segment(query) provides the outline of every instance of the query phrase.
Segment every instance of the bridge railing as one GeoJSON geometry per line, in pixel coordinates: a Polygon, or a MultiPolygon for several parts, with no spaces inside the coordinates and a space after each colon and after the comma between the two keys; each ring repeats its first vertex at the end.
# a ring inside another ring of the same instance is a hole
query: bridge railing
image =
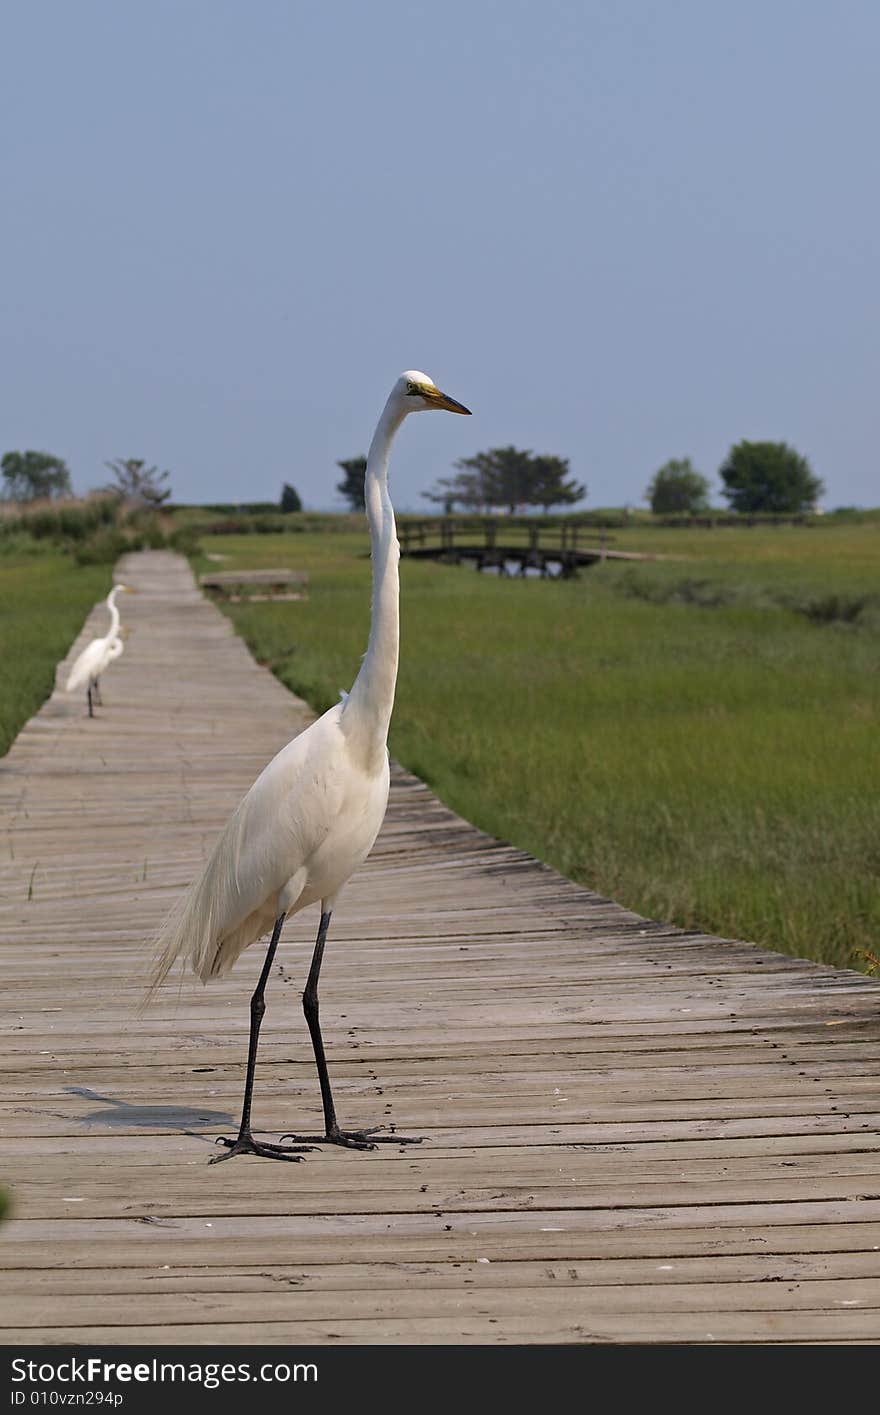
{"type": "Polygon", "coordinates": [[[557,551],[562,552],[607,545],[614,537],[594,527],[561,522],[549,523],[534,519],[487,517],[401,519],[398,525],[398,535],[403,553],[436,551],[453,553],[457,550],[478,547],[491,551],[501,544],[507,550],[557,551]]]}

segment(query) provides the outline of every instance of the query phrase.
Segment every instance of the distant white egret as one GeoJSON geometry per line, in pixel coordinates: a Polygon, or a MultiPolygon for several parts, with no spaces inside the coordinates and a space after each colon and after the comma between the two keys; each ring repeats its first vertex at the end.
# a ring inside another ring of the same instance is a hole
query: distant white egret
{"type": "Polygon", "coordinates": [[[93,718],[93,702],[101,703],[99,678],[113,660],[123,652],[124,644],[119,634],[120,616],[116,603],[116,596],[121,592],[132,592],[128,586],[120,583],[114,586],[107,598],[106,603],[111,615],[111,626],[106,636],[91,640],[78,656],[70,671],[66,684],[66,691],[73,691],[87,683],[88,715],[93,718]]]}
{"type": "Polygon", "coordinates": [[[400,1135],[378,1136],[379,1128],[346,1132],[338,1126],[319,1022],[318,982],[331,915],[341,888],[371,850],[386,812],[390,776],[387,741],[395,691],[399,648],[399,549],[388,485],[388,461],[392,440],[408,413],[436,409],[467,415],[469,409],[442,393],[426,374],[409,370],[400,376],[389,395],[371,443],[365,472],[365,500],[372,547],[372,604],[369,646],[350,693],[284,747],[262,772],[228,821],[203,871],[160,934],[152,984],[155,990],[178,959],[184,959],[204,982],[227,973],[243,950],[273,930],[266,957],[250,1006],[250,1036],[242,1113],[237,1139],[220,1138],[227,1149],[211,1162],[246,1153],[296,1161],[308,1143],[328,1142],[359,1149],[372,1149],[376,1140],[401,1143],[400,1135]],[[302,1002],[319,1075],[325,1126],[324,1136],[282,1136],[305,1144],[289,1146],[258,1143],[251,1134],[251,1105],[260,1026],[265,1009],[264,993],[285,918],[320,900],[320,925],[302,1002]]]}

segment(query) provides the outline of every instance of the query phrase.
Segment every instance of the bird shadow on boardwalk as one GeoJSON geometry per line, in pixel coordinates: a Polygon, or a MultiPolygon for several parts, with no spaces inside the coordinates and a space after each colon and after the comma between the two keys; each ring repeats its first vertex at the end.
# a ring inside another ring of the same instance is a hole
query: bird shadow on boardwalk
{"type": "Polygon", "coordinates": [[[188,1134],[194,1128],[234,1125],[233,1117],[226,1112],[171,1105],[135,1105],[110,1096],[103,1095],[85,1087],[70,1086],[65,1088],[67,1093],[98,1102],[109,1109],[98,1110],[76,1118],[83,1124],[120,1128],[133,1127],[176,1129],[188,1134]]]}

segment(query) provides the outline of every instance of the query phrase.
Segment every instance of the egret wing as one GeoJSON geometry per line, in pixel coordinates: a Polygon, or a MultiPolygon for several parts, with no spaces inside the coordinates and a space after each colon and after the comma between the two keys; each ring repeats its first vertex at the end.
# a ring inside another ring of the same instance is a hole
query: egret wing
{"type": "Polygon", "coordinates": [[[280,751],[259,776],[227,822],[203,870],[178,909],[168,921],[160,937],[153,985],[158,985],[178,957],[184,957],[202,979],[228,970],[240,952],[266,932],[276,917],[278,893],[303,867],[330,830],[335,807],[332,790],[328,796],[328,761],[341,744],[337,705],[280,751]]]}
{"type": "Polygon", "coordinates": [[[87,683],[89,679],[97,676],[100,672],[107,646],[106,639],[93,639],[79,654],[69,674],[66,685],[66,691],[70,692],[87,683]]]}

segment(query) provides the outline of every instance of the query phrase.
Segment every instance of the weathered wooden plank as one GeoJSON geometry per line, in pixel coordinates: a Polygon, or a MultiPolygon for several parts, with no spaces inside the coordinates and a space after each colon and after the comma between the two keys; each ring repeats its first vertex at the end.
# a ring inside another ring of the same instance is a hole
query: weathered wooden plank
{"type": "Polygon", "coordinates": [[[503,1318],[458,1310],[451,1316],[410,1318],[384,1316],[359,1321],[337,1316],[325,1323],[309,1321],[256,1322],[248,1305],[236,1322],[123,1326],[119,1325],[45,1328],[9,1328],[6,1340],[11,1344],[110,1344],[122,1342],[156,1347],[185,1344],[234,1345],[240,1341],[243,1328],[249,1332],[249,1340],[263,1345],[413,1345],[645,1343],[819,1343],[876,1343],[877,1311],[829,1310],[763,1313],[676,1313],[627,1314],[606,1305],[604,1311],[579,1318],[566,1311],[539,1319],[531,1313],[503,1318]]]}
{"type": "Polygon", "coordinates": [[[484,1257],[447,1261],[302,1264],[233,1265],[228,1267],[185,1266],[90,1268],[55,1270],[17,1268],[9,1272],[8,1283],[14,1294],[88,1295],[145,1294],[153,1300],[167,1293],[258,1293],[273,1290],[278,1283],[304,1292],[399,1291],[473,1288],[477,1290],[549,1286],[553,1284],[604,1287],[706,1283],[744,1284],[786,1282],[805,1284],[813,1280],[879,1280],[880,1264],[876,1254],[844,1252],[748,1254],[707,1258],[676,1257],[675,1261],[658,1262],[656,1256],[558,1261],[494,1260],[484,1257]]]}
{"type": "MultiPolygon", "coordinates": [[[[733,1135],[726,1138],[651,1138],[643,1135],[631,1140],[612,1141],[515,1144],[494,1143],[448,1146],[438,1142],[409,1152],[406,1170],[427,1177],[450,1164],[457,1175],[464,1165],[489,1167],[493,1175],[517,1172],[538,1175],[548,1168],[559,1168],[580,1151],[590,1167],[620,1158],[630,1174],[670,1160],[676,1165],[687,1161],[689,1174],[694,1164],[755,1160],[771,1169],[777,1161],[806,1157],[824,1165],[826,1172],[832,1172],[836,1157],[875,1155],[880,1147],[880,1133],[873,1127],[844,1130],[811,1128],[799,1133],[733,1135]]],[[[159,1159],[154,1133],[126,1134],[108,1126],[64,1137],[17,1137],[4,1142],[4,1153],[11,1171],[21,1173],[32,1167],[35,1174],[46,1177],[45,1156],[64,1156],[63,1174],[92,1173],[110,1156],[118,1166],[158,1167],[202,1164],[212,1133],[164,1134],[159,1159]]],[[[371,1156],[370,1175],[385,1173],[389,1165],[396,1174],[400,1169],[396,1156],[385,1160],[382,1151],[371,1156]]],[[[322,1151],[310,1162],[309,1171],[320,1162],[342,1163],[344,1157],[322,1151]]]]}
{"type": "MultiPolygon", "coordinates": [[[[704,1183],[659,1181],[630,1184],[620,1180],[606,1186],[516,1186],[502,1183],[452,1191],[446,1186],[415,1195],[410,1189],[378,1191],[357,1187],[354,1180],[325,1194],[298,1192],[295,1199],[287,1198],[286,1214],[322,1216],[341,1207],[349,1217],[431,1215],[448,1219],[461,1213],[527,1213],[541,1216],[551,1225],[562,1204],[568,1214],[581,1210],[592,1219],[597,1205],[623,1212],[630,1207],[772,1203],[776,1201],[816,1203],[840,1199],[856,1204],[866,1199],[866,1173],[859,1174],[824,1178],[790,1176],[704,1183]]],[[[133,1213],[176,1224],[180,1219],[237,1215],[245,1202],[251,1215],[276,1215],[279,1210],[279,1199],[263,1195],[254,1196],[239,1188],[202,1199],[177,1187],[168,1194],[157,1187],[161,1176],[156,1176],[158,1199],[132,1199],[123,1193],[95,1190],[45,1196],[36,1185],[17,1209],[23,1221],[51,1220],[75,1210],[87,1224],[133,1213]]],[[[88,1186],[67,1184],[63,1187],[75,1191],[88,1186]]],[[[853,1212],[846,1221],[858,1221],[858,1212],[853,1212]]]]}
{"type": "MultiPolygon", "coordinates": [[[[845,1310],[880,1319],[880,1277],[765,1283],[709,1283],[629,1285],[609,1288],[571,1282],[538,1286],[505,1285],[486,1290],[410,1287],[406,1291],[351,1288],[345,1293],[345,1314],[348,1321],[447,1319],[450,1323],[472,1314],[485,1317],[531,1319],[538,1327],[558,1318],[561,1303],[570,1322],[605,1317],[610,1306],[618,1316],[641,1316],[645,1321],[674,1314],[702,1315],[708,1325],[723,1313],[772,1314],[845,1310]]],[[[155,1327],[188,1323],[247,1321],[251,1294],[210,1291],[184,1292],[163,1290],[161,1301],[147,1304],[139,1293],[80,1294],[67,1322],[69,1326],[125,1325],[136,1322],[155,1327]]],[[[332,1323],[338,1314],[340,1298],[337,1292],[301,1291],[298,1286],[275,1282],[260,1295],[261,1321],[332,1323]]],[[[53,1312],[54,1296],[17,1293],[0,1300],[0,1323],[41,1329],[53,1312]]],[[[867,1322],[857,1330],[867,1333],[867,1322]]]]}
{"type": "MultiPolygon", "coordinates": [[[[800,1154],[789,1145],[774,1153],[765,1139],[744,1154],[727,1147],[710,1155],[688,1152],[688,1142],[662,1145],[590,1147],[589,1151],[530,1148],[435,1152],[429,1149],[410,1150],[407,1165],[401,1166],[395,1152],[377,1151],[368,1166],[352,1164],[316,1149],[308,1166],[297,1172],[296,1191],[299,1199],[343,1193],[377,1194],[395,1190],[413,1196],[416,1186],[428,1195],[429,1206],[445,1186],[461,1183],[466,1159],[469,1187],[455,1192],[476,1192],[481,1185],[497,1191],[506,1185],[523,1186],[530,1192],[545,1194],[546,1189],[572,1185],[579,1193],[617,1183],[640,1187],[665,1181],[705,1184],[816,1178],[821,1184],[843,1176],[876,1174],[878,1144],[876,1136],[847,1151],[837,1141],[830,1153],[813,1144],[800,1154]]],[[[64,1172],[47,1169],[44,1158],[31,1152],[6,1158],[11,1183],[35,1185],[35,1193],[45,1202],[50,1195],[96,1197],[143,1183],[146,1164],[163,1202],[173,1202],[175,1193],[191,1194],[191,1176],[180,1172],[202,1163],[205,1151],[194,1147],[184,1155],[123,1152],[116,1136],[108,1145],[67,1148],[64,1172]],[[112,1170],[95,1165],[98,1155],[113,1154],[112,1170]]],[[[242,1167],[231,1173],[228,1168],[223,1177],[223,1196],[251,1193],[252,1185],[242,1167]]]]}
{"type": "MultiPolygon", "coordinates": [[[[853,1093],[837,1092],[836,1099],[816,1093],[811,1095],[733,1099],[710,1096],[704,1099],[661,1098],[629,1103],[606,1098],[603,1103],[536,1105],[525,1097],[496,1102],[491,1124],[512,1132],[512,1143],[521,1144],[552,1138],[574,1142],[595,1137],[604,1122],[606,1138],[621,1139],[641,1133],[719,1134],[736,1121],[748,1127],[781,1126],[787,1121],[809,1122],[820,1117],[853,1119],[855,1127],[874,1128],[877,1114],[867,1107],[876,1101],[876,1088],[867,1080],[863,1088],[864,1103],[853,1093]],[[594,1128],[590,1130],[578,1118],[588,1112],[594,1128]]],[[[185,1126],[226,1130],[237,1109],[234,1095],[208,1090],[203,1102],[191,1107],[179,1105],[174,1097],[164,1106],[144,1106],[114,1103],[117,1109],[95,1111],[92,1102],[80,1097],[30,1101],[26,1097],[10,1115],[10,1107],[0,1107],[3,1129],[10,1136],[72,1134],[82,1125],[111,1123],[117,1133],[132,1133],[147,1126],[161,1132],[185,1126]]],[[[486,1114],[476,1103],[451,1097],[441,1104],[429,1099],[390,1106],[383,1095],[372,1105],[340,1088],[338,1109],[351,1127],[385,1124],[405,1135],[415,1130],[428,1142],[434,1139],[453,1144],[451,1132],[455,1122],[479,1132],[488,1143],[498,1142],[494,1128],[487,1132],[486,1114]]],[[[312,1131],[320,1122],[320,1103],[313,1089],[287,1085],[280,1089],[267,1086],[254,1110],[254,1130],[267,1134],[291,1130],[312,1131]]],[[[479,1143],[480,1137],[468,1128],[459,1131],[467,1145],[479,1143]]]]}
{"type": "Polygon", "coordinates": [[[227,1271],[243,1265],[310,1264],[328,1267],[355,1262],[491,1262],[532,1261],[570,1263],[574,1261],[647,1260],[674,1264],[687,1257],[799,1257],[832,1253],[861,1254],[872,1263],[880,1249],[880,1223],[842,1224],[748,1225],[718,1229],[707,1244],[706,1229],[660,1229],[645,1227],[572,1231],[542,1228],[487,1231],[444,1229],[430,1233],[410,1234],[392,1226],[378,1232],[359,1232],[355,1244],[352,1235],[279,1235],[269,1244],[264,1234],[227,1234],[217,1243],[206,1230],[191,1237],[177,1235],[173,1247],[120,1237],[56,1239],[52,1246],[33,1241],[5,1242],[3,1252],[9,1271],[110,1270],[135,1267],[163,1275],[190,1266],[227,1271]]]}
{"type": "MultiPolygon", "coordinates": [[[[477,1237],[499,1231],[565,1233],[636,1228],[703,1230],[710,1238],[719,1229],[743,1225],[842,1224],[849,1226],[880,1221],[880,1198],[844,1200],[656,1206],[616,1205],[605,1208],[528,1209],[460,1210],[356,1213],[347,1211],[302,1214],[291,1208],[270,1214],[222,1215],[207,1206],[200,1216],[159,1216],[139,1211],[129,1218],[90,1218],[12,1219],[6,1228],[9,1242],[52,1243],[82,1239],[86,1233],[95,1241],[125,1237],[133,1241],[174,1246],[182,1238],[199,1236],[217,1243],[242,1234],[275,1242],[284,1237],[346,1237],[354,1243],[361,1234],[374,1235],[393,1229],[399,1234],[415,1235],[456,1231],[477,1237]]],[[[132,1208],[146,1209],[142,1199],[132,1208]]]]}

